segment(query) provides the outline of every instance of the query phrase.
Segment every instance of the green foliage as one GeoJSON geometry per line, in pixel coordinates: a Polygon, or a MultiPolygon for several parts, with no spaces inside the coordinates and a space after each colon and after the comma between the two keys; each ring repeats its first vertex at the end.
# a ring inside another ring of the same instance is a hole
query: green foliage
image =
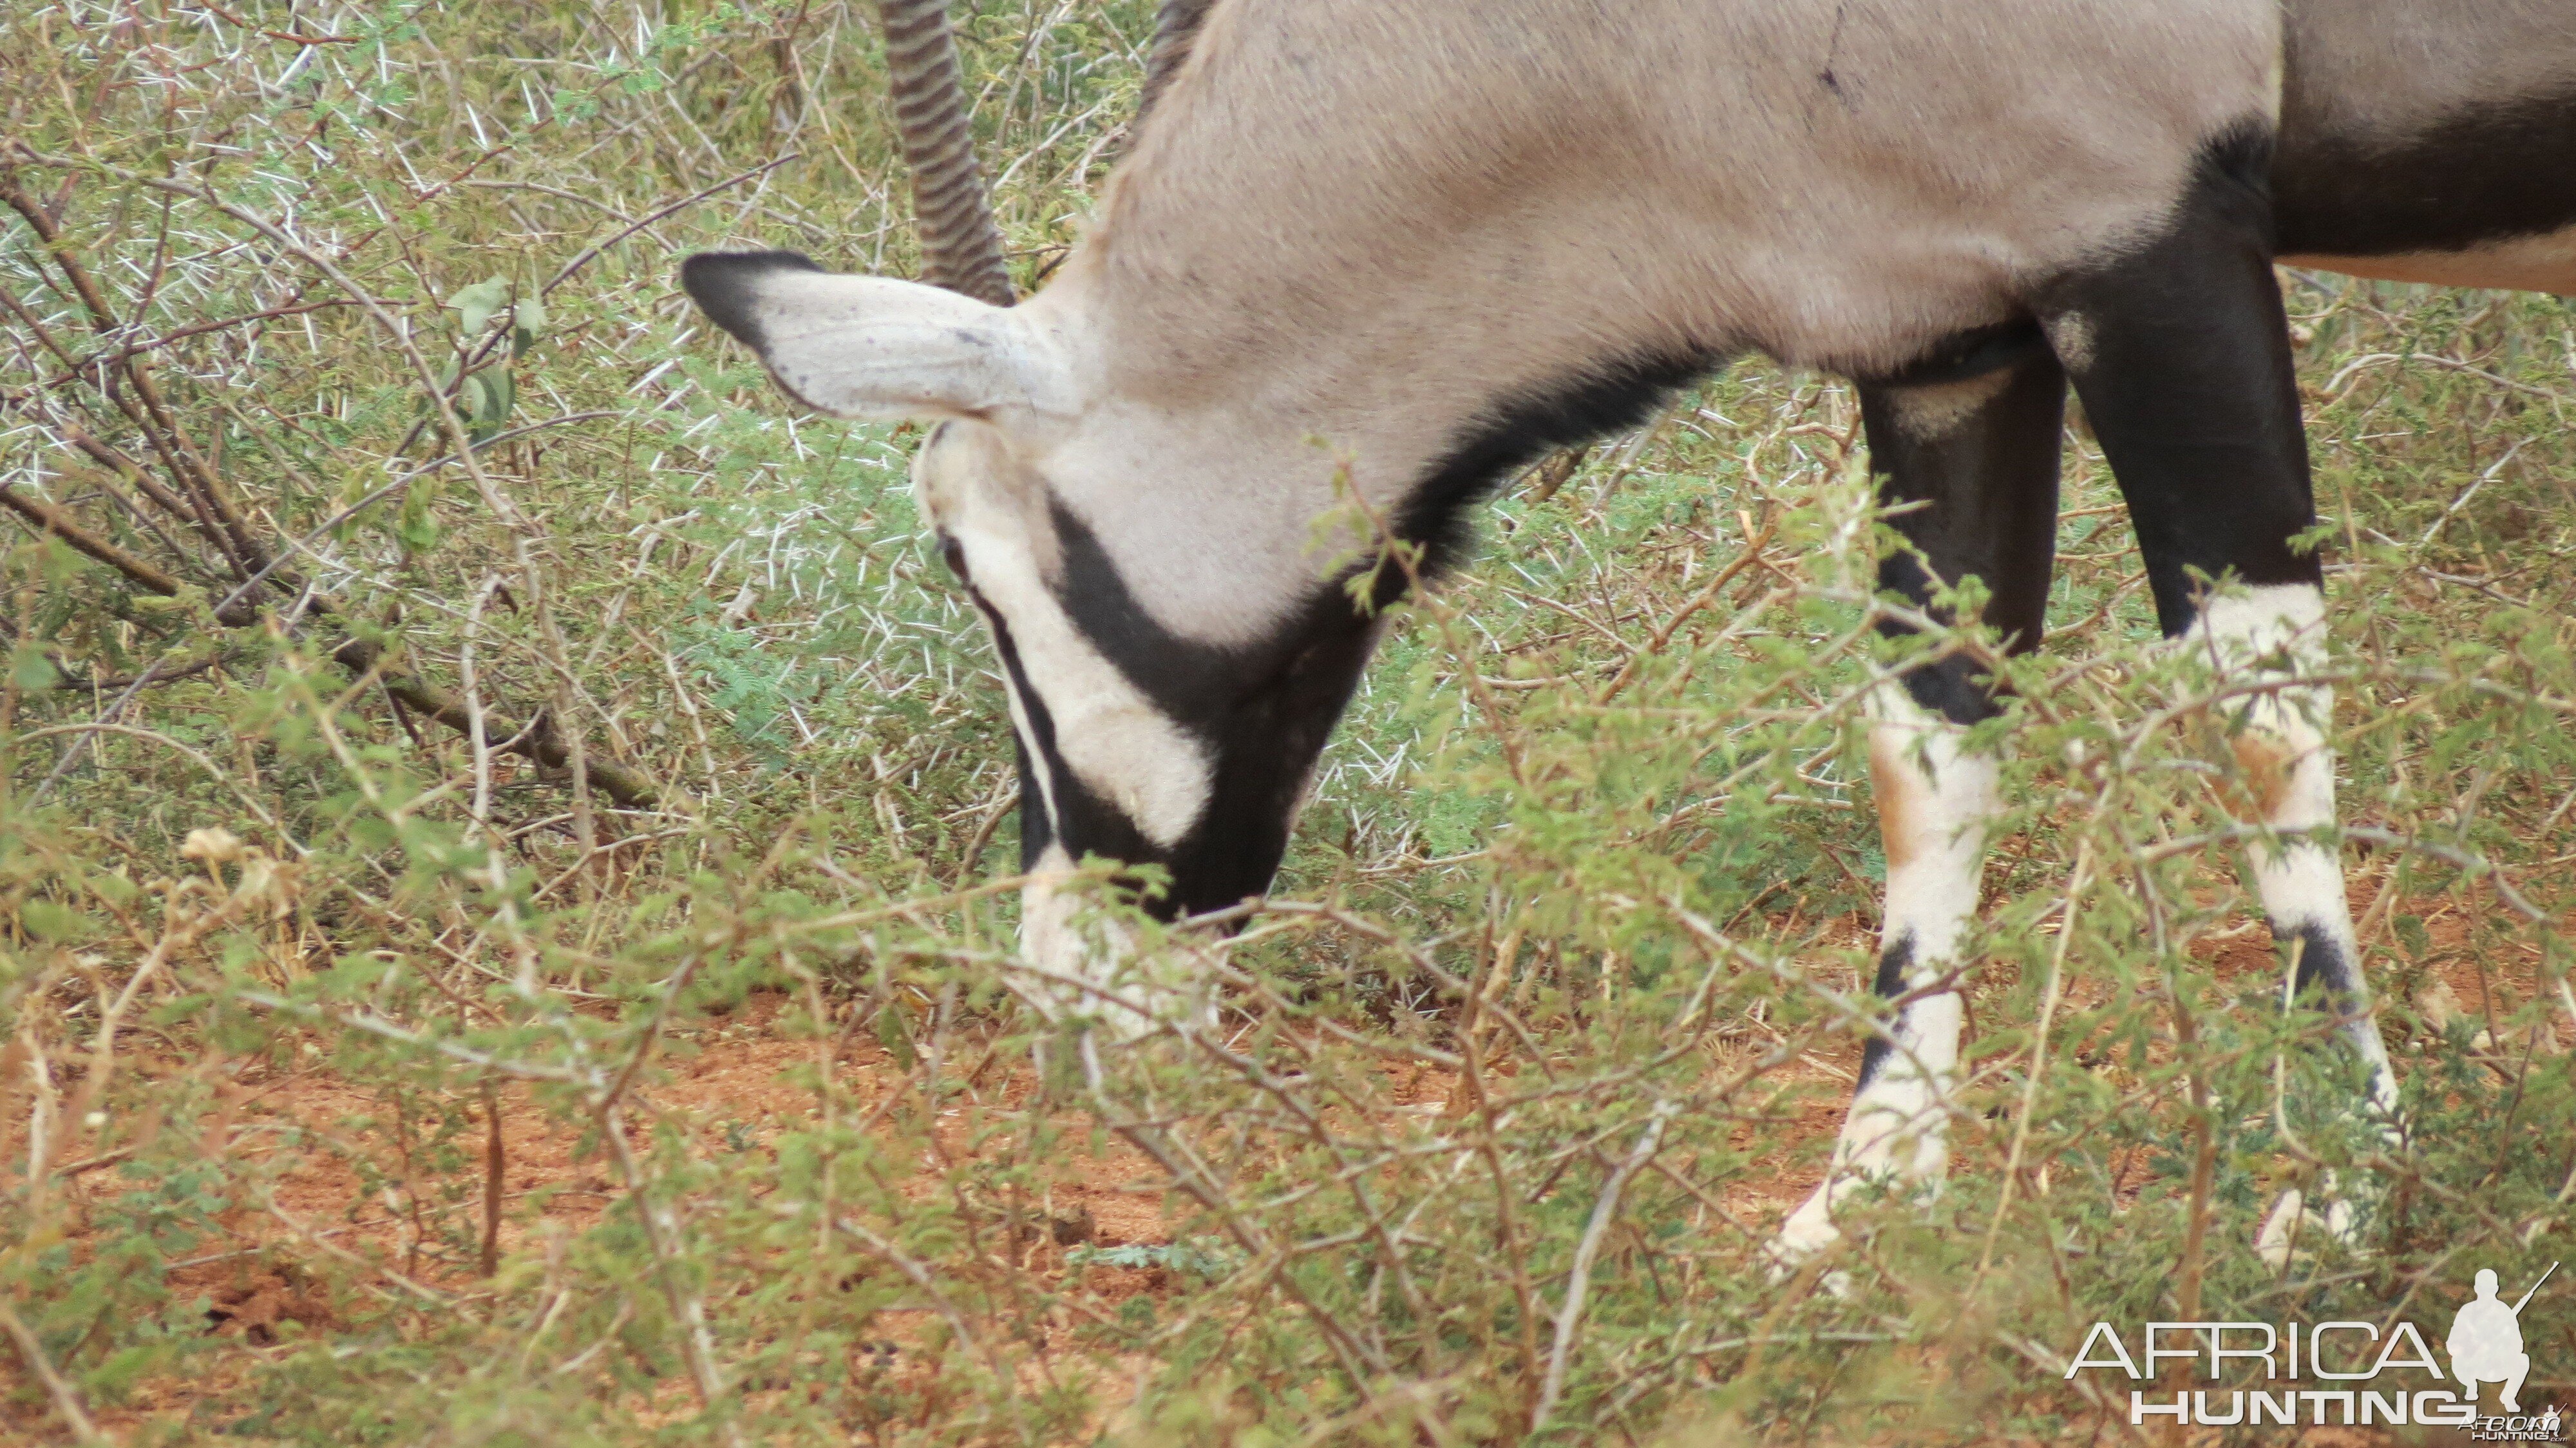
{"type": "MultiPolygon", "coordinates": [[[[1016,848],[1008,718],[973,614],[924,547],[903,472],[907,435],[799,416],[674,293],[676,255],[753,235],[845,268],[909,272],[912,248],[865,7],[249,4],[201,13],[22,4],[0,12],[9,173],[62,233],[54,249],[14,210],[1,231],[0,478],[180,581],[166,596],[8,518],[0,792],[0,1298],[85,1410],[132,1443],[1193,1442],[1989,1441],[2090,1432],[2101,1416],[2056,1371],[2091,1322],[2177,1317],[2188,1267],[2205,1316],[2440,1319],[2478,1265],[2524,1281],[2565,1250],[2576,1021],[2565,934],[2576,757],[2566,303],[2294,277],[2325,524],[2349,864],[2409,1123],[2394,1148],[2334,1103],[2355,1089],[2318,1016],[2277,1011],[2278,966],[2250,919],[2223,688],[2197,659],[2160,648],[2117,497],[2089,441],[2074,440],[2048,649],[2004,665],[2020,696],[1995,726],[2014,807],[1990,868],[1948,1189],[1854,1208],[1850,1297],[1769,1285],[1760,1251],[1779,1210],[1814,1178],[1865,1035],[1879,853],[1856,729],[1865,685],[1911,649],[1990,646],[1973,627],[1897,645],[1873,629],[1871,516],[1846,388],[1748,363],[1597,454],[1557,490],[1508,492],[1468,573],[1401,611],[1322,770],[1273,904],[1224,941],[1161,928],[1098,891],[1150,950],[1188,951],[1227,984],[1223,1033],[1090,1049],[1010,998],[1016,848]],[[138,341],[186,439],[294,581],[245,626],[217,615],[241,573],[75,437],[167,473],[152,436],[98,381],[138,341]],[[2334,1173],[2379,1184],[2365,1255],[2324,1246],[2276,1278],[2247,1243],[2274,1192],[2334,1173]],[[524,731],[641,778],[649,804],[508,745],[524,731]],[[97,329],[56,258],[80,257],[119,319],[97,329]],[[483,732],[442,724],[403,681],[444,690],[483,732]],[[484,1275],[486,1189],[499,1186],[502,1231],[484,1275]]],[[[1134,103],[1148,4],[983,6],[960,19],[983,148],[1024,283],[1068,244],[1134,103]]],[[[0,1389],[7,1433],[58,1436],[57,1397],[24,1372],[0,1389]]],[[[2534,1355],[2564,1381],[2576,1320],[2553,1291],[2524,1320],[2534,1355]]]]}

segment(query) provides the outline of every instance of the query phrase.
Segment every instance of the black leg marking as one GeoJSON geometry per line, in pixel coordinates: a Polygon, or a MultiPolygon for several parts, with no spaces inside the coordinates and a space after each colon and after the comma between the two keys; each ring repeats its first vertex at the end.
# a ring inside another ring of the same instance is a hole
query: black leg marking
{"type": "MultiPolygon", "coordinates": [[[[1914,941],[1910,932],[1885,948],[1880,958],[1874,983],[1874,991],[1880,998],[1893,1000],[1909,990],[1908,978],[1914,964],[1914,941]]],[[[1873,1034],[1867,1042],[1855,1086],[1856,1096],[1870,1084],[1894,1049],[1887,1037],[1873,1034]]],[[[1890,1025],[1890,1031],[1899,1030],[1903,1023],[1902,1010],[1890,1025]]]]}
{"type": "Polygon", "coordinates": [[[2311,1000],[2339,1013],[2349,1009],[2362,998],[2362,981],[2354,965],[2330,932],[2317,923],[2302,923],[2291,927],[2274,920],[2269,924],[2277,946],[2285,951],[2295,949],[2298,953],[2291,994],[2293,1002],[2311,1000]],[[2322,993],[2312,998],[2311,991],[2322,993]]]}
{"type": "MultiPolygon", "coordinates": [[[[2035,300],[2129,505],[2163,632],[2207,643],[2220,668],[2265,676],[2314,656],[2323,638],[2320,560],[2290,541],[2314,523],[2308,461],[2285,318],[2274,273],[2269,136],[2250,126],[2213,141],[2163,232],[2122,256],[2046,288],[2035,300]],[[2207,583],[2232,576],[2251,591],[2221,603],[2205,599],[2207,583]]],[[[2337,860],[2312,840],[2283,840],[2253,861],[2258,895],[2303,953],[2293,985],[2325,985],[2370,1076],[2370,1103],[2393,1114],[2394,1083],[2355,971],[2352,929],[2337,860]]],[[[2330,716],[2330,689],[2298,683],[2241,705],[2239,762],[2270,777],[2261,822],[2288,835],[2333,823],[2332,774],[2319,721],[2330,716]]],[[[2256,1239],[2258,1255],[2277,1268],[2287,1262],[2295,1225],[2309,1216],[2303,1193],[2285,1192],[2256,1239]]],[[[2331,1234],[2349,1238],[2355,1213],[2328,1185],[2323,1221],[2331,1234]]]]}
{"type": "Polygon", "coordinates": [[[2140,543],[2161,625],[2168,636],[2180,635],[2196,617],[2194,573],[2214,579],[2231,571],[2248,585],[2319,584],[2319,559],[2292,549],[2289,539],[2314,523],[2308,464],[2285,318],[2273,272],[2267,138],[2250,128],[2219,139],[2203,155],[2199,173],[2162,236],[2095,271],[2063,279],[2040,298],[2053,338],[2124,494],[2140,543]]]}
{"type": "MultiPolygon", "coordinates": [[[[1872,461],[1884,502],[1926,504],[1896,515],[1891,524],[1910,546],[1880,561],[1879,587],[1928,610],[1935,586],[1980,577],[1991,594],[1985,615],[2016,653],[2038,647],[2053,565],[2065,377],[2035,322],[2024,321],[1967,333],[1926,359],[1885,378],[1864,380],[1859,392],[1872,461]]],[[[1904,679],[1910,695],[1926,710],[1963,725],[1993,715],[1997,708],[1990,686],[1967,660],[1952,657],[1915,669],[1904,679]]]]}

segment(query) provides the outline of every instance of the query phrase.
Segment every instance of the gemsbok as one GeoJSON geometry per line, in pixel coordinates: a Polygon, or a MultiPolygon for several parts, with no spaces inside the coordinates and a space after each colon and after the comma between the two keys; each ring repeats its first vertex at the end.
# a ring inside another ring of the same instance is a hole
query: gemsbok
{"type": "MultiPolygon", "coordinates": [[[[2127,501],[2162,630],[2249,674],[2298,679],[2323,650],[2320,560],[2292,542],[2315,518],[2276,261],[2399,280],[2576,292],[2576,11],[2567,0],[1629,0],[1181,0],[1166,5],[1141,116],[1084,237],[1042,290],[1015,307],[973,161],[939,0],[889,4],[890,51],[933,285],[831,273],[790,252],[694,255],[681,271],[686,292],[805,405],[844,417],[934,422],[913,466],[920,504],[991,628],[1022,756],[1025,958],[1059,980],[1109,981],[1120,951],[1074,932],[1054,878],[1087,853],[1166,869],[1165,916],[1229,907],[1269,886],[1309,774],[1377,639],[1380,614],[1314,565],[1314,520],[1335,506],[1336,474],[1435,570],[1460,556],[1469,506],[1541,452],[1638,424],[1667,395],[1749,350],[1856,380],[1872,464],[1908,548],[1883,561],[1881,587],[1925,607],[1941,581],[1984,580],[1987,619],[2015,651],[2038,645],[2052,570],[2063,396],[2074,387],[2127,501]]],[[[1924,665],[1874,699],[1868,752],[1888,863],[1878,992],[1906,999],[1871,1040],[1825,1181],[1783,1226],[1778,1255],[1795,1262],[1835,1240],[1834,1207],[1861,1182],[1937,1183],[1963,1007],[1942,982],[1975,902],[1998,771],[1961,733],[1997,710],[1990,680],[1958,656],[1924,665]]],[[[2397,1099],[2361,973],[2336,850],[2328,687],[2300,683],[2256,695],[2235,745],[2268,841],[2252,855],[2260,900],[2295,979],[2338,1009],[2372,1085],[2356,1109],[2393,1124],[2397,1099]]],[[[2302,1222],[2351,1233],[2346,1195],[2287,1192],[2258,1241],[2277,1262],[2302,1222]]]]}

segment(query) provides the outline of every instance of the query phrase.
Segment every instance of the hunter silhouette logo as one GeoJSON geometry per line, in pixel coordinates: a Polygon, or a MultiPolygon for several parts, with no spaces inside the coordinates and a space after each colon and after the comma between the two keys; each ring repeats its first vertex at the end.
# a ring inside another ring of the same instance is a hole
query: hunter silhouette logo
{"type": "Polygon", "coordinates": [[[2116,1371],[2131,1380],[2128,1418],[2133,1427],[2164,1416],[2183,1426],[2446,1426],[2468,1428],[2470,1439],[2483,1442],[2565,1442],[2566,1420],[2554,1405],[2526,1415],[2519,1398],[2532,1366],[2521,1331],[2520,1314],[2558,1268],[2554,1261],[2515,1302],[2502,1301],[2496,1271],[2476,1272],[2473,1296],[2458,1309],[2446,1338],[2448,1374],[2425,1336],[2412,1321],[2148,1321],[2135,1354],[2112,1323],[2095,1322],[2063,1372],[2069,1381],[2088,1371],[2116,1371]],[[2193,1376],[2212,1386],[2180,1391],[2143,1386],[2167,1376],[2160,1364],[2175,1359],[2191,1361],[2193,1376]],[[2503,1414],[2481,1417],[2478,1400],[2480,1385],[2495,1385],[2503,1414]],[[2230,1369],[2229,1360],[2261,1368],[2256,1376],[2230,1369]],[[2232,1376],[2244,1386],[2217,1387],[2232,1376]]]}
{"type": "Polygon", "coordinates": [[[2520,1413],[2518,1394],[2528,1374],[2531,1360],[2523,1348],[2518,1314],[2558,1266],[2555,1261],[2520,1299],[2508,1308],[2498,1297],[2498,1276],[2493,1270],[2482,1269],[2475,1276],[2475,1297],[2458,1311],[2446,1340],[2455,1376],[2464,1395],[2474,1399],[2481,1382],[2501,1385],[2500,1403],[2510,1413],[2520,1413]]]}

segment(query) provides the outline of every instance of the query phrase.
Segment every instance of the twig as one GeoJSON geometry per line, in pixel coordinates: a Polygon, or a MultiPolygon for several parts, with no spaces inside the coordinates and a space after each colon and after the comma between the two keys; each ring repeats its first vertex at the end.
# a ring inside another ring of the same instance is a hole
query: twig
{"type": "Polygon", "coordinates": [[[0,502],[43,530],[54,534],[76,550],[112,568],[146,591],[164,597],[178,595],[181,585],[176,578],[147,561],[135,557],[78,525],[59,506],[17,491],[6,483],[0,483],[0,502]]]}
{"type": "Polygon", "coordinates": [[[598,1085],[595,1073],[515,1061],[443,1038],[428,1036],[364,1011],[335,1011],[289,1000],[264,991],[246,990],[233,993],[231,999],[305,1019],[318,1020],[363,1031],[419,1049],[427,1050],[482,1070],[519,1078],[594,1086],[598,1085]]]}
{"type": "Polygon", "coordinates": [[[497,1275],[506,1160],[505,1145],[496,1085],[488,1077],[484,1084],[483,1096],[487,1119],[486,1174],[484,1197],[484,1230],[479,1264],[482,1276],[488,1279],[497,1275]]]}
{"type": "Polygon", "coordinates": [[[604,250],[638,231],[725,189],[757,177],[800,158],[800,152],[788,152],[748,171],[718,182],[667,206],[641,217],[608,238],[580,252],[540,289],[539,296],[546,296],[604,250]]]}
{"type": "Polygon", "coordinates": [[[1014,1396],[1012,1375],[1000,1357],[982,1343],[952,1300],[944,1293],[927,1267],[895,1244],[853,1218],[843,1217],[836,1222],[842,1231],[854,1237],[915,1285],[947,1322],[958,1344],[970,1355],[983,1358],[1004,1394],[1014,1396]]]}
{"type": "MultiPolygon", "coordinates": [[[[701,1298],[684,1285],[677,1269],[681,1228],[668,1204],[653,1199],[640,1163],[636,1161],[617,1102],[611,1097],[598,1113],[603,1133],[637,1208],[637,1218],[659,1268],[657,1273],[672,1311],[685,1328],[680,1345],[703,1411],[715,1412],[729,1391],[715,1359],[713,1338],[701,1298]]],[[[737,1447],[745,1442],[739,1423],[729,1418],[721,1425],[726,1442],[737,1447]]]]}
{"type": "Polygon", "coordinates": [[[998,801],[986,810],[984,818],[962,854],[953,887],[963,887],[972,876],[983,850],[997,831],[999,823],[1021,800],[1020,792],[1015,788],[1008,797],[998,801]]]}
{"type": "MultiPolygon", "coordinates": [[[[419,464],[340,510],[280,552],[279,556],[242,583],[217,606],[219,612],[246,598],[254,588],[278,569],[289,555],[304,551],[330,531],[423,476],[458,460],[457,454],[449,453],[419,464]]],[[[539,431],[575,422],[621,415],[614,411],[596,410],[562,415],[501,433],[470,445],[476,453],[539,431]]]]}
{"type": "Polygon", "coordinates": [[[54,687],[59,690],[99,692],[109,690],[126,690],[141,686],[163,684],[195,677],[210,671],[228,661],[231,652],[220,650],[186,665],[169,667],[158,664],[149,667],[140,675],[104,678],[74,674],[61,658],[52,660],[63,677],[54,687]]]}
{"type": "Polygon", "coordinates": [[[2045,1064],[2050,1027],[2061,998],[2064,967],[2074,934],[2079,898],[2090,863],[2091,840],[2079,844],[2077,857],[2069,878],[2059,934],[2052,953],[2036,1023],[2030,1061],[1992,1222],[1970,1287],[1981,1280],[1990,1265],[2019,1175],[2045,1064]]]}
{"type": "Polygon", "coordinates": [[[1665,1099],[1655,1105],[1649,1123],[1627,1156],[1606,1181],[1577,1249],[1564,1299],[1555,1322],[1555,1333],[1542,1390],[1531,1411],[1528,1430],[1535,1435],[1553,1410],[1562,1389],[1568,1356],[1587,1298],[1591,1268],[1602,1239],[1615,1216],[1620,1195],[1629,1179],[1656,1154],[1670,1119],[1678,1112],[1678,1104],[1665,1099]]]}
{"type": "Polygon", "coordinates": [[[11,1339],[33,1376],[42,1384],[56,1411],[65,1421],[82,1444],[107,1443],[81,1402],[74,1386],[60,1375],[44,1352],[40,1341],[12,1309],[5,1298],[0,1298],[0,1329],[11,1339]]]}
{"type": "MultiPolygon", "coordinates": [[[[379,676],[388,692],[416,712],[470,738],[474,726],[472,713],[457,696],[412,676],[382,672],[379,676]]],[[[492,747],[555,769],[570,770],[575,763],[558,730],[519,726],[486,712],[485,731],[502,739],[492,747]]],[[[605,793],[623,809],[650,809],[658,806],[659,788],[639,772],[593,755],[581,761],[591,786],[605,793]]],[[[384,654],[381,646],[366,640],[350,640],[341,644],[331,656],[345,668],[362,676],[378,667],[384,654]]]]}

